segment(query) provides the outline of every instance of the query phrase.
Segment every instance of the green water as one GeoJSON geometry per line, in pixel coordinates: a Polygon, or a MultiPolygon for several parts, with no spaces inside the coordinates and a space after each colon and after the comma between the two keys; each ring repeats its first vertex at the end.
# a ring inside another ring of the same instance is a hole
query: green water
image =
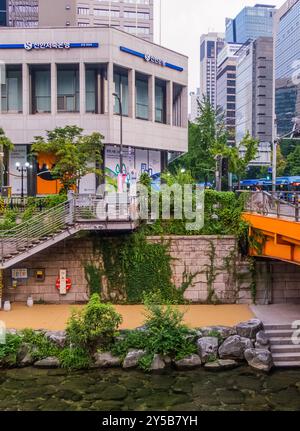
{"type": "Polygon", "coordinates": [[[16,411],[47,410],[51,411],[64,410],[128,411],[133,410],[139,411],[148,410],[174,411],[239,410],[251,411],[264,410],[300,410],[300,370],[277,371],[270,375],[260,374],[244,366],[235,370],[218,373],[211,373],[201,369],[189,372],[169,372],[158,375],[147,375],[137,371],[127,372],[120,370],[96,370],[85,372],[69,373],[63,370],[41,370],[30,368],[19,370],[12,370],[0,371],[0,410],[16,411]]]}

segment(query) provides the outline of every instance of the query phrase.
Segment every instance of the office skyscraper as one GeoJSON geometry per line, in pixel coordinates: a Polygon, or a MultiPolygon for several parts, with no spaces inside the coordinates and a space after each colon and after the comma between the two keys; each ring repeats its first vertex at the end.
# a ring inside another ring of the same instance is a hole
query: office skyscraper
{"type": "MultiPolygon", "coordinates": [[[[240,143],[244,136],[248,132],[261,143],[259,152],[260,160],[260,164],[264,164],[263,153],[269,157],[269,151],[273,136],[273,37],[259,37],[254,41],[250,41],[246,44],[244,44],[238,53],[236,84],[236,142],[240,143]]],[[[269,158],[265,158],[265,163],[269,162],[269,158]]]]}
{"type": "Polygon", "coordinates": [[[224,33],[209,33],[201,36],[200,43],[200,92],[202,97],[205,96],[210,102],[213,107],[216,108],[216,88],[217,66],[217,58],[220,52],[224,46],[224,33]]]}
{"type": "Polygon", "coordinates": [[[277,132],[279,136],[285,135],[300,127],[300,47],[299,43],[300,37],[300,0],[287,0],[284,4],[277,12],[275,16],[274,32],[275,54],[275,87],[276,85],[275,109],[277,124],[277,132]]]}
{"type": "Polygon", "coordinates": [[[217,105],[221,110],[221,114],[225,123],[229,135],[228,142],[229,145],[235,145],[236,107],[236,70],[238,58],[237,52],[242,45],[240,44],[226,44],[220,53],[217,60],[217,105]]]}
{"type": "Polygon", "coordinates": [[[153,6],[154,0],[82,0],[84,1],[73,0],[0,0],[0,24],[15,27],[39,27],[95,26],[111,26],[130,33],[153,42],[153,6]]]}
{"type": "Polygon", "coordinates": [[[226,42],[231,43],[245,43],[249,39],[255,39],[260,36],[272,37],[273,33],[273,19],[275,10],[275,6],[261,4],[257,4],[253,7],[245,7],[234,19],[230,18],[226,18],[226,42]]]}

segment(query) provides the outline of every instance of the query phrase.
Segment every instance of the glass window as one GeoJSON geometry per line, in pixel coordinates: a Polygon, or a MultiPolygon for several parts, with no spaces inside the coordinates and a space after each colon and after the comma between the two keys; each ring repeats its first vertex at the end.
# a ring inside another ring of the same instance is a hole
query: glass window
{"type": "Polygon", "coordinates": [[[166,83],[163,81],[156,80],[155,87],[155,121],[157,122],[166,124],[166,83]]]}
{"type": "Polygon", "coordinates": [[[15,69],[6,69],[6,83],[1,86],[1,108],[2,112],[21,113],[22,111],[22,71],[20,67],[15,69]]]}
{"type": "Polygon", "coordinates": [[[146,77],[138,76],[136,79],[136,118],[147,120],[149,119],[149,103],[148,82],[148,78],[146,77]]]}
{"type": "MultiPolygon", "coordinates": [[[[115,90],[116,94],[120,97],[122,104],[123,115],[128,117],[128,72],[123,70],[122,71],[118,70],[117,69],[114,73],[114,78],[115,90]]],[[[116,114],[120,114],[120,107],[117,98],[115,98],[114,107],[114,113],[116,114]]]]}
{"type": "Polygon", "coordinates": [[[96,91],[96,74],[94,69],[87,69],[86,72],[86,112],[95,113],[96,111],[96,102],[97,98],[96,91]]]}
{"type": "Polygon", "coordinates": [[[37,70],[33,72],[33,113],[47,113],[51,112],[51,79],[50,70],[37,70]]]}
{"type": "Polygon", "coordinates": [[[58,103],[58,112],[79,112],[79,73],[78,69],[58,69],[57,79],[58,103]]]}

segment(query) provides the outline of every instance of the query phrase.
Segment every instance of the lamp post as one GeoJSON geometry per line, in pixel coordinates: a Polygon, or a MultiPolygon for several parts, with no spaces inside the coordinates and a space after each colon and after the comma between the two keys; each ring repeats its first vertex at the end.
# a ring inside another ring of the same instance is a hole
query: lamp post
{"type": "Polygon", "coordinates": [[[120,175],[123,175],[123,115],[122,102],[120,97],[117,93],[113,93],[113,96],[117,99],[119,104],[120,118],[120,175]]]}
{"type": "Polygon", "coordinates": [[[27,162],[22,166],[18,161],[15,166],[16,166],[17,171],[21,173],[21,198],[23,201],[24,197],[24,173],[27,173],[29,169],[32,169],[32,165],[29,163],[27,162]]]}

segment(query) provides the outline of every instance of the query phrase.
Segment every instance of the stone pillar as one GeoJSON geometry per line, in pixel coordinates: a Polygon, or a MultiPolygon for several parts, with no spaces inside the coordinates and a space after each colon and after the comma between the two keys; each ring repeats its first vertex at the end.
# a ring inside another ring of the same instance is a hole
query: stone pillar
{"type": "Polygon", "coordinates": [[[188,125],[188,87],[184,87],[182,90],[181,99],[181,121],[182,127],[187,127],[188,125]]]}
{"type": "Polygon", "coordinates": [[[173,83],[172,81],[168,81],[166,87],[166,120],[167,124],[172,126],[173,124],[173,83]]]}
{"type": "Polygon", "coordinates": [[[30,94],[29,75],[29,68],[27,64],[23,64],[22,67],[22,76],[23,96],[23,107],[22,105],[23,111],[23,115],[27,115],[29,114],[30,94]]]}
{"type": "Polygon", "coordinates": [[[149,121],[155,122],[155,75],[154,77],[153,75],[149,77],[148,84],[148,88],[149,106],[149,121]]]}
{"type": "Polygon", "coordinates": [[[136,103],[135,92],[135,70],[130,70],[128,74],[128,83],[129,101],[128,112],[128,116],[132,118],[135,118],[136,103]]]}
{"type": "Polygon", "coordinates": [[[82,61],[79,66],[79,84],[80,91],[79,95],[80,113],[82,115],[84,115],[86,111],[86,80],[85,65],[82,61]]]}
{"type": "Polygon", "coordinates": [[[107,108],[109,116],[113,116],[114,112],[114,100],[113,93],[115,92],[115,88],[113,76],[113,63],[109,61],[107,71],[107,81],[108,81],[106,98],[107,102],[107,108]]]}
{"type": "Polygon", "coordinates": [[[52,115],[56,115],[57,113],[57,66],[55,63],[51,63],[51,113],[52,115]]]}

